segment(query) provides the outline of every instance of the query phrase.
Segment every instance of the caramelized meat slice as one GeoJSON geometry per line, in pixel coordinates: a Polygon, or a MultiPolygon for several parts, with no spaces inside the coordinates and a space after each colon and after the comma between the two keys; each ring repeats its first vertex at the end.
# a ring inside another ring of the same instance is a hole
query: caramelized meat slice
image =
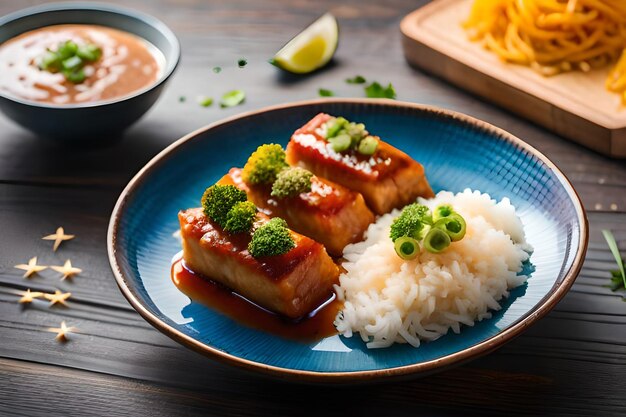
{"type": "Polygon", "coordinates": [[[375,218],[374,214],[368,209],[361,194],[350,190],[340,185],[316,176],[312,178],[310,191],[292,197],[280,198],[271,196],[271,186],[260,184],[248,184],[243,181],[240,168],[233,168],[217,183],[223,185],[232,184],[247,192],[249,199],[271,217],[280,217],[286,220],[290,228],[311,238],[323,244],[331,255],[339,257],[347,244],[362,240],[363,234],[369,224],[373,222],[375,218]]]}
{"type": "Polygon", "coordinates": [[[330,180],[362,194],[367,204],[374,213],[382,214],[415,201],[418,196],[429,198],[435,196],[426,178],[423,166],[401,151],[376,137],[379,141],[378,146],[373,155],[366,156],[352,150],[340,153],[333,150],[322,136],[322,125],[332,118],[329,114],[320,113],[293,134],[286,150],[288,163],[306,168],[319,176],[330,180]]]}
{"type": "MultiPolygon", "coordinates": [[[[250,237],[247,233],[229,234],[208,219],[199,207],[179,212],[179,219],[183,244],[183,258],[186,265],[195,272],[222,284],[262,307],[292,318],[303,317],[313,310],[330,296],[333,284],[337,282],[339,270],[322,245],[305,236],[291,231],[296,247],[283,255],[259,258],[254,258],[247,250],[250,237]]],[[[259,213],[259,222],[266,222],[269,218],[259,213]]]]}

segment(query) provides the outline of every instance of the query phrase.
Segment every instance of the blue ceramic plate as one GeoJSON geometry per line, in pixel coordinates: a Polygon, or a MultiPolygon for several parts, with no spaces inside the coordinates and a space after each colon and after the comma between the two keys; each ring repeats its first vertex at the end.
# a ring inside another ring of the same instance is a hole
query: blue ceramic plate
{"type": "Polygon", "coordinates": [[[461,114],[420,105],[383,100],[360,100],[326,99],[277,106],[231,118],[199,130],[179,140],[159,154],[140,171],[122,193],[112,215],[108,236],[108,246],[111,265],[122,292],[142,316],[158,329],[182,344],[220,360],[271,374],[307,380],[345,381],[376,379],[431,372],[489,352],[516,336],[548,312],[563,297],[579,272],[586,249],[588,233],[585,214],[579,198],[565,176],[543,155],[519,139],[495,127],[461,114]],[[524,223],[528,241],[536,249],[531,258],[534,271],[526,286],[517,289],[492,318],[462,329],[461,334],[450,334],[416,349],[407,345],[396,345],[388,349],[368,350],[358,337],[348,338],[335,336],[311,343],[297,342],[245,326],[212,309],[191,300],[176,288],[170,278],[170,260],[180,249],[180,244],[172,235],[178,228],[177,214],[179,210],[196,206],[205,188],[216,181],[233,166],[242,166],[258,145],[269,142],[287,143],[294,130],[321,111],[365,123],[370,130],[422,163],[434,190],[461,191],[467,187],[489,193],[494,198],[510,197],[524,223]]]}

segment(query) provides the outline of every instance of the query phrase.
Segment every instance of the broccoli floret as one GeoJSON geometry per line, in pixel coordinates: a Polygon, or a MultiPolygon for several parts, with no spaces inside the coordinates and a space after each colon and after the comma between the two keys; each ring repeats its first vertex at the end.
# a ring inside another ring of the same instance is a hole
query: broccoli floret
{"type": "Polygon", "coordinates": [[[269,221],[254,231],[252,238],[248,246],[248,250],[253,257],[277,256],[288,252],[295,247],[295,243],[285,221],[280,218],[274,218],[269,221]]]}
{"type": "Polygon", "coordinates": [[[277,177],[274,183],[273,183],[271,195],[279,198],[283,198],[297,195],[301,193],[311,191],[311,179],[314,175],[309,171],[299,167],[290,167],[280,172],[277,177]]]}
{"type": "Polygon", "coordinates": [[[223,230],[232,233],[242,233],[250,231],[256,218],[257,208],[252,202],[248,201],[239,202],[234,205],[227,214],[227,220],[223,230]]]}
{"type": "Polygon", "coordinates": [[[415,239],[420,240],[423,234],[425,225],[430,225],[432,222],[428,207],[417,203],[413,203],[405,207],[397,218],[392,223],[390,231],[390,238],[394,241],[400,237],[405,236],[411,237],[415,239]]]}
{"type": "Polygon", "coordinates": [[[247,201],[247,196],[245,192],[232,185],[220,185],[216,184],[206,189],[202,197],[201,202],[205,215],[217,223],[222,227],[225,227],[228,219],[228,214],[231,209],[236,203],[247,201]]]}
{"type": "Polygon", "coordinates": [[[258,147],[256,151],[252,153],[243,169],[242,174],[243,180],[252,184],[270,184],[274,182],[279,172],[288,167],[286,160],[286,156],[285,152],[281,146],[277,144],[266,144],[258,147]]]}

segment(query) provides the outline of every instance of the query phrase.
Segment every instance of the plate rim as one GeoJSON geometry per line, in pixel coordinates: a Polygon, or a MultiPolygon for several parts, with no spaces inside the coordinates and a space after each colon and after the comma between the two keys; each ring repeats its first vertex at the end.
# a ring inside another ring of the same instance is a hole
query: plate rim
{"type": "Polygon", "coordinates": [[[158,330],[184,346],[220,362],[281,378],[310,382],[351,382],[404,377],[414,374],[426,374],[485,355],[518,336],[554,308],[571,287],[582,267],[588,244],[589,230],[586,212],[578,194],[565,174],[548,158],[535,148],[512,134],[491,124],[462,113],[429,105],[386,99],[323,98],[283,103],[241,113],[219,120],[192,131],[169,145],[157,154],[136,173],[122,191],[112,211],[107,232],[107,249],[109,262],[119,288],[132,307],[149,323],[158,330]],[[305,107],[319,104],[378,105],[424,111],[444,115],[492,133],[500,140],[516,145],[544,163],[556,176],[572,202],[580,225],[580,238],[576,244],[577,252],[572,264],[561,282],[553,285],[552,291],[540,300],[540,305],[525,317],[499,333],[466,349],[432,360],[389,368],[371,370],[326,372],[294,369],[265,364],[236,356],[201,342],[165,323],[143,305],[128,284],[118,263],[116,245],[120,218],[132,192],[140,186],[147,174],[155,169],[171,154],[184,143],[211,129],[264,113],[298,107],[305,107]]]}

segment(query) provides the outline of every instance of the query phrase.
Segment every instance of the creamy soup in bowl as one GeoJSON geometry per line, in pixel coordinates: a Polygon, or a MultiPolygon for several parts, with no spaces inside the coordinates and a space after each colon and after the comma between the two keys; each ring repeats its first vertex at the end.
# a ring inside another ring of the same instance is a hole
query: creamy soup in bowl
{"type": "Polygon", "coordinates": [[[162,53],[149,42],[133,34],[120,30],[104,26],[83,24],[65,24],[48,26],[23,33],[3,43],[0,47],[0,89],[6,94],[26,100],[61,105],[105,101],[123,97],[149,86],[157,81],[162,75],[165,59],[162,53]]]}
{"type": "MultiPolygon", "coordinates": [[[[90,147],[114,143],[122,137],[122,132],[142,117],[155,103],[174,73],[180,60],[180,44],[174,33],[160,20],[142,12],[104,3],[48,3],[17,11],[0,17],[0,110],[10,119],[41,137],[61,143],[90,147]]],[[[5,134],[12,135],[8,129],[5,134]]]]}

